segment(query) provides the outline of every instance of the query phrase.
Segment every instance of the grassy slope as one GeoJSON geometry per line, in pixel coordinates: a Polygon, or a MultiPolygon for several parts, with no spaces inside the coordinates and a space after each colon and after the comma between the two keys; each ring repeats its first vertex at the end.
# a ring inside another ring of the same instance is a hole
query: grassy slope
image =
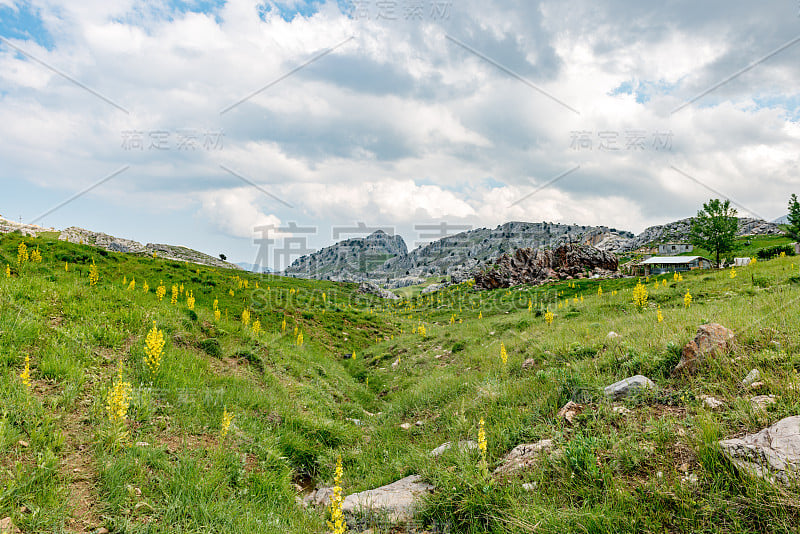
{"type": "Polygon", "coordinates": [[[719,455],[716,440],[754,430],[800,411],[800,389],[788,389],[799,368],[800,279],[790,257],[756,264],[731,279],[728,272],[687,274],[684,282],[649,280],[649,307],[639,311],[631,301],[632,280],[596,281],[479,293],[465,285],[396,305],[356,296],[354,286],[253,275],[110,253],[42,238],[25,242],[41,248],[44,263],[16,268],[17,234],[0,237],[0,265],[12,264],[14,277],[0,279],[0,512],[28,532],[79,532],[102,525],[119,532],[323,532],[323,514],[297,506],[295,483],[329,485],[336,456],[343,456],[345,493],[376,487],[417,472],[441,488],[425,505],[419,519],[473,532],[794,532],[800,515],[798,488],[775,488],[739,474],[719,455]],[[451,454],[434,461],[427,453],[446,440],[475,439],[479,418],[486,421],[491,469],[515,445],[550,437],[562,452],[506,484],[488,484],[480,475],[475,455],[451,454]],[[694,377],[670,377],[681,348],[703,322],[716,321],[736,330],[739,339],[734,354],[711,358],[694,377]],[[116,446],[103,402],[119,365],[135,389],[127,427],[130,446],[116,446]],[[601,387],[640,372],[658,383],[658,392],[620,402],[632,412],[622,416],[600,394],[601,387]],[[143,364],[144,339],[154,319],[168,339],[161,371],[153,380],[143,364]],[[774,393],[779,401],[766,412],[754,412],[739,381],[754,366],[761,370],[765,386],[758,394],[774,393]],[[160,280],[168,287],[181,283],[197,297],[195,313],[188,311],[185,296],[175,306],[153,294],[160,280]],[[571,398],[588,406],[573,427],[555,417],[559,408],[571,398]],[[256,337],[237,320],[246,306],[265,330],[256,337]],[[697,398],[708,393],[728,402],[726,409],[710,413],[697,398]],[[224,408],[235,415],[233,429],[222,442],[219,432],[224,408]],[[32,388],[27,392],[19,377],[26,353],[31,359],[32,388]],[[90,289],[86,273],[93,257],[100,271],[100,284],[90,289]],[[215,297],[228,317],[215,322],[211,306],[215,297]],[[292,332],[297,325],[306,341],[297,348],[292,332]],[[122,286],[123,276],[138,280],[133,292],[122,286]],[[508,348],[508,366],[500,362],[500,342],[508,348]],[[542,315],[548,306],[556,315],[550,327],[542,315]],[[618,341],[605,341],[610,329],[623,335],[618,341]],[[685,310],[682,299],[688,289],[693,305],[685,310]],[[426,337],[411,332],[420,323],[426,326],[426,337]],[[665,322],[656,322],[656,304],[661,306],[665,322]],[[400,422],[423,422],[406,432],[400,422]],[[520,370],[525,359],[535,361],[532,370],[520,370]],[[236,274],[249,281],[249,289],[240,288],[236,274]],[[524,483],[536,483],[536,492],[524,491],[524,483]],[[681,480],[690,474],[697,476],[696,485],[681,480]]]}

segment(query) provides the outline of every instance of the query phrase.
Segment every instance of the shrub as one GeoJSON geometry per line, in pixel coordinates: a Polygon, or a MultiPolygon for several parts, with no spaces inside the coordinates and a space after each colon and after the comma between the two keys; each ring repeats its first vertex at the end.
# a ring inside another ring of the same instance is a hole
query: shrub
{"type": "Polygon", "coordinates": [[[218,340],[214,338],[205,339],[199,342],[199,348],[212,357],[221,358],[222,354],[220,344],[218,340]]]}

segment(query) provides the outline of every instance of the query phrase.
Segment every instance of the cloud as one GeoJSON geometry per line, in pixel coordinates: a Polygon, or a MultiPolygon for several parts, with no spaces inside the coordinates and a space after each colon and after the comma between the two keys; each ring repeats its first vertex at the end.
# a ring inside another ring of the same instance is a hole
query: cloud
{"type": "Polygon", "coordinates": [[[262,212],[255,202],[253,190],[238,188],[204,193],[200,197],[201,206],[199,214],[209,222],[228,234],[235,237],[250,238],[254,236],[256,227],[265,226],[271,226],[279,227],[281,223],[280,219],[274,215],[262,212]]]}

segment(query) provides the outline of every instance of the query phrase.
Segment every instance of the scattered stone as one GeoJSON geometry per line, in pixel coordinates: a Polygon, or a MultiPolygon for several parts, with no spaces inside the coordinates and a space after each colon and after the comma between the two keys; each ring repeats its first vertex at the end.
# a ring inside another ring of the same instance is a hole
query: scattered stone
{"type": "Polygon", "coordinates": [[[721,408],[726,404],[724,402],[719,400],[712,396],[705,395],[701,395],[700,398],[703,402],[704,406],[711,410],[715,410],[721,408]]]}
{"type": "Polygon", "coordinates": [[[631,410],[623,406],[614,406],[613,408],[613,412],[623,416],[627,415],[631,413],[631,410]]]}
{"type": "Polygon", "coordinates": [[[524,370],[531,370],[536,368],[536,360],[531,358],[530,359],[526,359],[522,364],[521,368],[524,370]]]}
{"type": "Polygon", "coordinates": [[[766,411],[769,406],[777,402],[776,395],[761,395],[759,396],[755,396],[750,399],[750,401],[754,409],[759,410],[766,411]]]}
{"type": "Polygon", "coordinates": [[[109,530],[108,529],[104,527],[101,527],[95,531],[95,534],[109,534],[109,530]]]}
{"type": "Polygon", "coordinates": [[[410,430],[412,427],[413,426],[409,423],[402,423],[400,426],[401,429],[406,430],[410,430]]]}
{"type": "Polygon", "coordinates": [[[136,442],[136,446],[139,447],[149,447],[149,443],[147,442],[139,441],[141,442],[136,442]]]}
{"type": "Polygon", "coordinates": [[[708,355],[717,351],[726,351],[730,348],[735,336],[733,331],[715,323],[710,323],[699,327],[695,338],[684,346],[681,353],[681,359],[673,371],[673,374],[681,372],[691,373],[695,371],[699,363],[708,355]]]}
{"type": "Polygon", "coordinates": [[[527,491],[535,491],[537,486],[536,482],[532,483],[526,483],[522,484],[522,488],[527,491]]]}
{"type": "Polygon", "coordinates": [[[693,474],[689,474],[686,476],[682,477],[682,483],[684,483],[692,485],[697,485],[699,481],[699,480],[696,474],[692,473],[693,474]]]}
{"type": "Polygon", "coordinates": [[[424,422],[419,420],[414,423],[416,427],[422,427],[424,424],[424,422]]]}
{"type": "Polygon", "coordinates": [[[761,388],[764,387],[765,383],[762,381],[757,381],[750,384],[750,389],[756,390],[761,388]]]}
{"type": "Polygon", "coordinates": [[[334,487],[322,487],[313,491],[304,497],[302,501],[304,507],[308,507],[309,505],[320,506],[325,506],[329,504],[334,491],[334,487]]]}
{"type": "Polygon", "coordinates": [[[753,383],[758,382],[761,377],[759,369],[752,369],[746,376],[742,381],[741,384],[745,387],[751,386],[753,383]]]}
{"type": "Polygon", "coordinates": [[[583,405],[570,401],[558,411],[557,417],[565,419],[570,425],[573,424],[574,418],[578,415],[583,411],[584,407],[583,405]]]}
{"type": "Polygon", "coordinates": [[[400,361],[399,357],[397,360],[392,363],[392,368],[395,369],[399,366],[400,362],[400,361]]]}
{"type": "Polygon", "coordinates": [[[775,479],[787,484],[791,478],[797,478],[800,473],[800,416],[794,416],[783,419],[775,424],[756,433],[739,438],[721,441],[720,445],[723,451],[737,467],[754,475],[771,480],[775,479]]]}
{"type": "Polygon", "coordinates": [[[357,512],[371,512],[379,514],[392,521],[399,522],[408,522],[413,516],[414,509],[420,497],[433,491],[434,487],[429,484],[423,483],[418,475],[412,475],[388,485],[375,489],[349,495],[343,500],[342,509],[346,514],[352,515],[357,512]]]}
{"type": "Polygon", "coordinates": [[[655,384],[649,379],[641,375],[638,375],[622,380],[604,388],[604,392],[605,396],[615,399],[623,397],[640,390],[655,388],[655,384]]]}
{"type": "Polygon", "coordinates": [[[29,447],[29,443],[28,442],[23,440],[19,440],[17,443],[20,447],[27,448],[29,447]]]}
{"type": "Polygon", "coordinates": [[[11,517],[7,517],[0,520],[0,533],[5,534],[17,534],[20,532],[15,526],[12,521],[11,517]]]}
{"type": "Polygon", "coordinates": [[[478,448],[478,443],[474,441],[469,440],[465,441],[458,441],[457,443],[447,442],[441,445],[433,450],[429,453],[431,457],[440,457],[446,452],[454,448],[458,449],[460,451],[466,451],[473,450],[478,448]]]}
{"type": "Polygon", "coordinates": [[[620,338],[621,336],[617,333],[613,331],[611,331],[607,334],[606,339],[607,340],[614,340],[620,338]]]}
{"type": "Polygon", "coordinates": [[[361,420],[353,418],[346,418],[346,420],[356,425],[357,426],[362,426],[363,424],[361,420]]]}
{"type": "Polygon", "coordinates": [[[502,464],[494,470],[494,475],[508,475],[521,470],[529,468],[537,462],[542,453],[549,451],[553,446],[553,441],[549,439],[545,439],[533,444],[520,444],[504,457],[502,464]]]}

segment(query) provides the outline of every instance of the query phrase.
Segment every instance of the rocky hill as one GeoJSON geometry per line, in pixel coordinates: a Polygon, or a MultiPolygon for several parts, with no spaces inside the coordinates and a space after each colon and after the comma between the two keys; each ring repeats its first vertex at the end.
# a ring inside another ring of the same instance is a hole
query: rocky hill
{"type": "Polygon", "coordinates": [[[70,227],[60,233],[59,240],[74,243],[81,243],[115,252],[151,255],[155,253],[161,258],[176,261],[183,261],[195,264],[224,268],[241,270],[241,267],[189,248],[185,247],[163,244],[155,244],[149,243],[145,245],[136,241],[115,237],[104,233],[92,231],[77,227],[70,227]]]}
{"type": "MultiPolygon", "coordinates": [[[[622,254],[647,246],[668,242],[688,242],[692,218],[687,218],[676,222],[650,227],[637,236],[632,233],[602,226],[598,227],[553,223],[509,222],[493,229],[481,228],[442,238],[408,252],[401,236],[390,236],[380,231],[365,238],[349,239],[295,261],[285,272],[287,276],[335,281],[356,282],[370,281],[390,289],[421,283],[432,276],[449,276],[456,281],[467,278],[504,254],[520,249],[553,249],[568,243],[592,246],[603,251],[622,254]]],[[[739,235],[775,235],[783,233],[777,224],[757,219],[739,218],[739,235]]]]}
{"type": "Polygon", "coordinates": [[[401,236],[393,236],[379,230],[364,238],[354,238],[343,241],[314,253],[302,257],[291,264],[283,274],[293,277],[330,280],[339,281],[364,281],[381,276],[384,263],[389,259],[399,256],[405,256],[408,252],[406,244],[401,236]]]}
{"type": "MultiPolygon", "coordinates": [[[[622,251],[633,251],[643,246],[669,242],[688,242],[692,218],[688,218],[666,224],[647,228],[640,234],[623,245],[622,251]]],[[[784,233],[777,224],[754,218],[738,218],[738,236],[755,235],[778,235],[784,233]]]]}
{"type": "Polygon", "coordinates": [[[115,252],[137,254],[151,255],[155,252],[160,258],[228,269],[242,269],[238,266],[218,259],[198,251],[184,247],[164,244],[149,244],[144,245],[136,241],[116,237],[106,234],[92,231],[77,227],[71,227],[59,232],[53,228],[47,228],[35,225],[19,223],[0,217],[0,234],[18,232],[27,237],[36,237],[40,234],[45,233],[59,234],[58,240],[88,245],[115,252]]]}
{"type": "Polygon", "coordinates": [[[481,228],[445,237],[409,252],[401,236],[389,236],[380,230],[366,237],[346,240],[295,261],[284,273],[288,276],[350,282],[372,281],[388,287],[401,287],[419,283],[432,276],[448,275],[456,279],[466,277],[478,268],[504,254],[522,248],[540,249],[557,247],[565,243],[604,244],[603,250],[615,251],[635,236],[629,232],[621,232],[613,228],[549,223],[510,222],[492,229],[481,228]]]}

